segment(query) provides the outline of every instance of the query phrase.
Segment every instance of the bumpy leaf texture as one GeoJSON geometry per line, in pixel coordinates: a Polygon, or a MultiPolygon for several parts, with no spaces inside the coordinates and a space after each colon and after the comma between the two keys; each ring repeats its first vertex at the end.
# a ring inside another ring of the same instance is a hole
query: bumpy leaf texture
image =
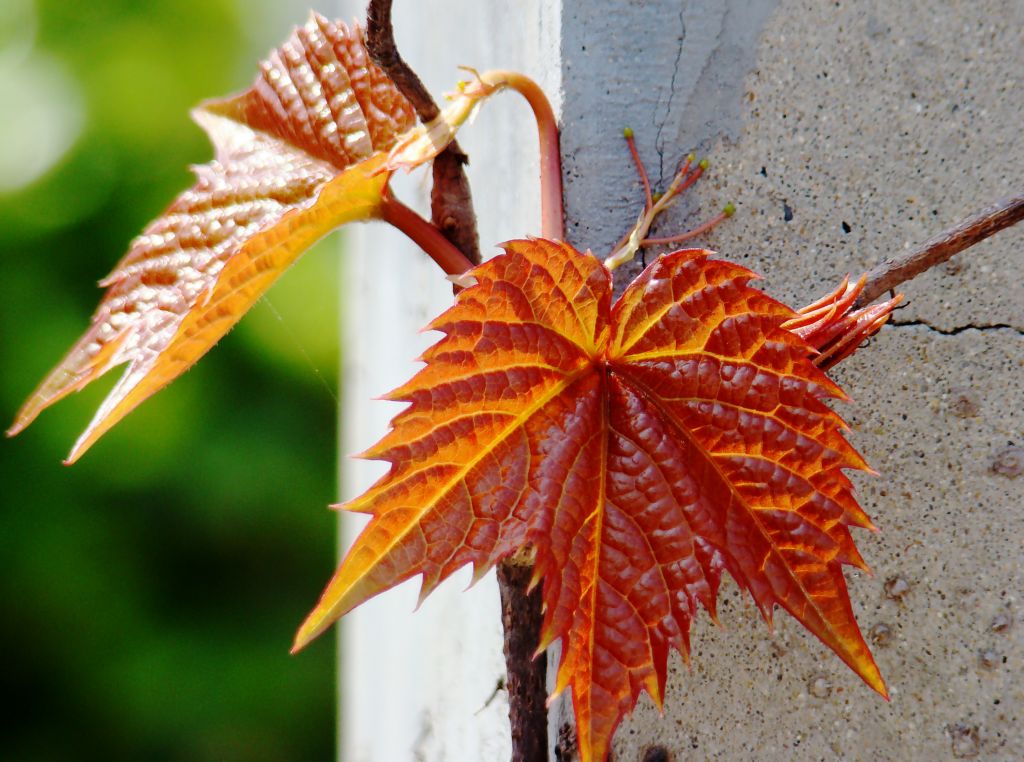
{"type": "Polygon", "coordinates": [[[198,180],[133,242],[128,253],[101,285],[108,289],[87,331],[26,402],[8,433],[12,436],[27,426],[42,410],[125,362],[127,369],[69,455],[71,463],[133,408],[185,371],[225,335],[288,266],[318,239],[342,223],[376,217],[388,176],[378,170],[398,137],[415,125],[412,107],[368,57],[360,30],[315,15],[264,62],[252,88],[235,97],[205,103],[192,113],[216,148],[216,160],[194,169],[198,180]]]}
{"type": "Polygon", "coordinates": [[[883,696],[886,689],[854,619],[842,573],[844,563],[864,568],[848,528],[871,526],[842,470],[867,467],[843,436],[843,422],[823,401],[843,394],[809,359],[810,346],[781,325],[796,313],[749,286],[750,271],[691,249],[661,257],[644,271],[613,306],[611,273],[595,258],[558,243],[534,240],[508,243],[504,254],[471,271],[477,282],[429,326],[445,336],[424,354],[425,368],[388,398],[408,403],[387,436],[363,457],[389,462],[391,471],[363,495],[342,507],[372,516],[295,639],[299,649],[342,615],[377,593],[422,574],[422,597],[458,568],[471,563],[478,577],[504,557],[529,544],[536,552],[535,583],[542,582],[545,611],[541,648],[560,638],[563,645],[556,690],[571,689],[582,759],[605,759],[613,731],[644,689],[661,704],[670,648],[687,654],[690,625],[700,606],[713,616],[721,575],[728,572],[770,622],[775,605],[785,608],[883,696]]]}

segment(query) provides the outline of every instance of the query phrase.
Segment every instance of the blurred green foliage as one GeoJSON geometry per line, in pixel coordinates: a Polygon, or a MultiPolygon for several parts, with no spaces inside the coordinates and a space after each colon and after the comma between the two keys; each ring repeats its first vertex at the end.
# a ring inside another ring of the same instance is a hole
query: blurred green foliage
{"type": "MultiPolygon", "coordinates": [[[[334,521],[325,507],[334,497],[337,342],[335,241],[302,260],[255,310],[193,370],[131,415],[71,469],[59,463],[118,373],[53,408],[17,439],[0,442],[0,594],[9,610],[3,621],[3,760],[270,760],[331,758],[333,743],[333,643],[328,636],[297,657],[287,655],[291,637],[333,567],[334,521]]],[[[111,269],[140,229],[192,181],[187,165],[208,160],[212,152],[186,111],[202,99],[243,89],[256,73],[256,61],[305,15],[299,8],[283,25],[281,3],[222,0],[89,0],[4,0],[0,20],[0,87],[32,93],[32,100],[2,104],[7,168],[23,157],[43,158],[33,143],[51,134],[35,115],[60,115],[67,144],[48,170],[24,186],[0,185],[0,411],[9,421],[24,398],[81,333],[102,293],[93,285],[111,269]],[[272,24],[260,18],[262,9],[275,14],[272,24]]]]}

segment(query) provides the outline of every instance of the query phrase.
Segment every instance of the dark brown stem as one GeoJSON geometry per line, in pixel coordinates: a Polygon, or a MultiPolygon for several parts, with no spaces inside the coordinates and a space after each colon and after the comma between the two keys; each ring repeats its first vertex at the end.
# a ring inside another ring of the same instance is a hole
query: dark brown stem
{"type": "Polygon", "coordinates": [[[540,640],[542,617],[540,585],[527,594],[533,567],[508,561],[498,564],[497,575],[501,598],[507,680],[512,736],[512,762],[543,762],[547,760],[546,656],[543,652],[534,658],[534,653],[540,640]]]}
{"type": "Polygon", "coordinates": [[[431,191],[431,214],[433,222],[450,241],[474,264],[479,264],[481,259],[476,221],[469,182],[463,167],[468,160],[455,141],[448,148],[435,158],[432,168],[433,180],[431,191]]]}
{"type": "MultiPolygon", "coordinates": [[[[474,264],[480,263],[479,243],[470,187],[463,168],[468,159],[454,140],[433,162],[433,182],[431,194],[431,211],[433,224],[474,264]]],[[[399,54],[395,43],[391,18],[392,0],[370,0],[367,10],[367,48],[372,58],[391,78],[399,90],[411,102],[424,124],[439,116],[439,109],[420,79],[399,54]]]]}
{"type": "Polygon", "coordinates": [[[903,255],[890,258],[879,264],[868,273],[866,284],[854,305],[854,309],[862,307],[906,281],[911,279],[992,235],[1021,221],[1024,217],[1024,195],[1015,195],[1001,200],[962,221],[903,255]]]}
{"type": "Polygon", "coordinates": [[[418,76],[406,63],[399,53],[395,43],[391,18],[392,0],[370,0],[367,10],[367,48],[374,62],[383,69],[413,106],[422,120],[428,122],[437,117],[440,111],[418,76]]]}

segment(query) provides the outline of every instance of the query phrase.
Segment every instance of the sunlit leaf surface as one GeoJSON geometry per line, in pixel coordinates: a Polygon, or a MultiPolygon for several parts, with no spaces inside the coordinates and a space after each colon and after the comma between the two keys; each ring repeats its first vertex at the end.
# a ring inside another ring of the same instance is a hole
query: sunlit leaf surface
{"type": "Polygon", "coordinates": [[[316,240],[342,223],[375,217],[388,175],[376,172],[398,137],[415,123],[411,107],[380,70],[369,61],[360,29],[333,23],[316,14],[261,65],[261,74],[249,90],[233,98],[205,103],[192,113],[215,147],[216,159],[195,169],[198,180],[133,242],[127,255],[101,284],[108,289],[85,334],[26,402],[8,433],[12,435],[26,427],[42,410],[116,366],[127,363],[127,369],[67,458],[73,462],[97,439],[138,404],[181,374],[228,332],[283,271],[316,240]]]}
{"type": "Polygon", "coordinates": [[[459,293],[456,304],[429,326],[445,336],[424,354],[425,368],[388,398],[408,403],[382,441],[363,456],[390,463],[390,473],[344,508],[372,516],[295,640],[298,649],[367,598],[419,574],[424,596],[462,565],[472,564],[478,576],[526,544],[536,550],[535,582],[542,584],[545,610],[541,648],[560,638],[563,645],[556,690],[571,689],[582,759],[604,759],[617,724],[645,689],[661,704],[669,649],[688,652],[688,633],[699,606],[713,614],[721,575],[728,571],[768,620],[780,605],[832,649],[876,691],[886,690],[854,619],[842,571],[844,563],[863,567],[848,528],[872,526],[854,498],[844,470],[867,467],[842,434],[843,423],[823,402],[843,394],[808,358],[811,347],[781,325],[795,313],[747,285],[752,273],[697,249],[663,256],[643,272],[613,307],[611,274],[598,260],[564,245],[537,240],[508,243],[504,254],[473,270],[477,284],[459,293]]]}

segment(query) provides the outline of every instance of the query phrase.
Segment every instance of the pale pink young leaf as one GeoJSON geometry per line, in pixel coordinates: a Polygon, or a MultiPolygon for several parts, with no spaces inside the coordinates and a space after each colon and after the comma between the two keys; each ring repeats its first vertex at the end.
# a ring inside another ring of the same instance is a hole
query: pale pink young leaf
{"type": "Polygon", "coordinates": [[[376,217],[388,176],[377,171],[397,139],[415,125],[412,107],[368,57],[361,30],[314,15],[263,63],[253,87],[235,97],[203,104],[192,115],[207,133],[217,152],[214,161],[194,169],[198,180],[133,242],[127,255],[101,284],[108,289],[86,332],[22,407],[7,434],[19,433],[44,409],[122,363],[129,366],[69,455],[68,462],[76,460],[91,444],[141,402],[185,371],[229,330],[291,263],[319,238],[345,222],[376,217]]]}

